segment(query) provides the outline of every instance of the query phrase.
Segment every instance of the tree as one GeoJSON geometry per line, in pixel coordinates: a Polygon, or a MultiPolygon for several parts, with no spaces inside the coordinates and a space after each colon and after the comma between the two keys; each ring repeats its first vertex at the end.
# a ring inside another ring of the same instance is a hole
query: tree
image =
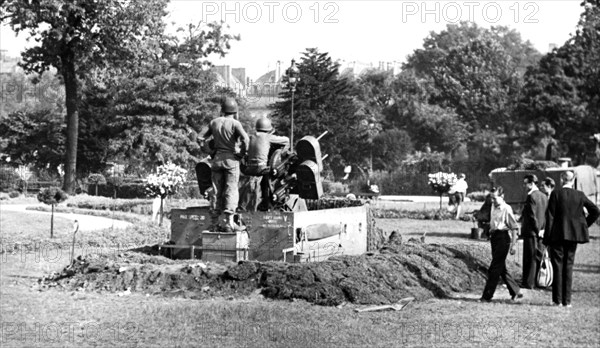
{"type": "Polygon", "coordinates": [[[451,106],[444,107],[431,103],[431,99],[435,99],[440,92],[431,78],[419,78],[410,70],[403,72],[397,76],[392,85],[392,100],[391,105],[383,110],[384,115],[383,128],[388,129],[397,129],[402,130],[409,134],[414,148],[421,150],[429,149],[430,150],[451,153],[457,150],[468,139],[467,125],[451,106]]]}
{"type": "Polygon", "coordinates": [[[522,125],[520,142],[527,147],[540,146],[542,139],[548,143],[557,142],[558,152],[573,158],[576,163],[589,163],[597,166],[600,159],[596,157],[593,133],[600,128],[600,0],[587,0],[582,2],[584,9],[575,33],[565,44],[544,56],[538,65],[531,67],[525,76],[525,82],[518,112],[522,125]],[[531,137],[531,128],[536,129],[536,137],[531,137]],[[544,128],[539,128],[539,124],[545,124],[544,128]]]}
{"type": "Polygon", "coordinates": [[[107,182],[105,177],[101,174],[97,173],[93,173],[88,176],[88,182],[91,184],[95,185],[95,195],[98,196],[98,185],[105,185],[107,182]]]}
{"type": "Polygon", "coordinates": [[[450,191],[451,187],[455,184],[458,179],[456,174],[452,173],[436,172],[438,173],[428,174],[428,183],[434,192],[440,196],[440,213],[442,210],[442,196],[450,191]]]}
{"type": "Polygon", "coordinates": [[[403,68],[407,71],[412,71],[417,77],[433,81],[434,93],[429,94],[428,102],[445,109],[450,108],[456,112],[459,122],[467,125],[469,157],[477,160],[477,154],[485,153],[490,150],[486,145],[484,135],[504,140],[502,147],[504,155],[511,155],[516,149],[511,146],[518,136],[515,130],[515,109],[522,85],[522,75],[526,66],[539,60],[539,54],[528,41],[523,42],[519,34],[504,27],[481,28],[474,24],[462,23],[458,25],[448,25],[446,30],[439,33],[432,33],[425,41],[423,48],[415,51],[408,59],[403,68]]]}
{"type": "Polygon", "coordinates": [[[40,76],[36,75],[27,75],[23,72],[19,71],[14,73],[2,78],[3,89],[2,102],[0,106],[0,118],[4,118],[13,113],[18,112],[38,112],[43,110],[60,115],[64,113],[64,88],[61,84],[59,76],[52,72],[48,72],[44,73],[40,76]]]}
{"type": "Polygon", "coordinates": [[[157,162],[173,161],[178,164],[193,167],[199,160],[200,150],[197,139],[202,133],[208,123],[218,113],[220,100],[224,96],[235,96],[231,90],[216,87],[216,74],[210,69],[211,63],[205,59],[212,54],[225,55],[232,41],[240,38],[226,33],[220,24],[210,23],[206,25],[188,25],[185,30],[180,29],[180,36],[163,36],[157,44],[159,48],[155,58],[127,74],[109,81],[104,86],[98,85],[90,87],[85,95],[87,119],[93,124],[97,118],[92,115],[103,112],[107,120],[105,127],[101,124],[95,125],[104,137],[108,157],[119,158],[128,163],[128,171],[142,175],[153,169],[157,162]]]}
{"type": "MultiPolygon", "coordinates": [[[[322,152],[329,155],[328,162],[333,169],[339,169],[348,164],[356,164],[364,161],[364,156],[359,155],[360,150],[364,149],[364,139],[358,135],[362,118],[358,113],[358,107],[352,97],[352,87],[348,79],[339,75],[339,64],[332,61],[328,54],[319,52],[317,48],[310,48],[305,51],[298,66],[299,76],[294,101],[294,140],[306,135],[318,136],[326,130],[330,133],[320,141],[322,148],[322,152]]],[[[291,119],[291,92],[288,88],[279,93],[282,100],[270,106],[277,130],[282,134],[289,134],[291,119]]]]}
{"type": "Polygon", "coordinates": [[[38,45],[26,49],[22,54],[21,66],[28,72],[42,73],[52,67],[56,68],[63,80],[65,87],[66,123],[67,127],[64,189],[70,193],[74,190],[76,171],[79,118],[80,88],[80,80],[96,68],[118,63],[123,64],[134,64],[142,61],[152,54],[152,46],[143,43],[148,39],[162,34],[164,27],[162,19],[165,14],[167,0],[111,0],[99,1],[77,0],[68,1],[52,0],[31,1],[27,0],[8,0],[1,4],[2,21],[6,21],[16,33],[27,32],[30,38],[34,38],[38,45]]]}
{"type": "Polygon", "coordinates": [[[373,140],[373,166],[375,170],[386,170],[390,172],[399,167],[408,154],[413,151],[413,147],[411,138],[408,132],[396,128],[384,131],[375,136],[373,140]]]}
{"type": "Polygon", "coordinates": [[[51,230],[50,237],[53,238],[53,219],[54,209],[55,205],[64,202],[68,197],[68,195],[58,187],[51,187],[43,189],[38,193],[37,200],[45,204],[51,205],[51,230]]]}
{"type": "Polygon", "coordinates": [[[45,110],[25,112],[16,112],[9,115],[8,117],[0,119],[0,133],[4,135],[0,141],[0,151],[10,155],[13,161],[26,165],[31,164],[38,169],[51,168],[54,172],[63,161],[63,156],[65,145],[64,129],[65,129],[64,119],[61,115],[45,110]]]}
{"type": "MultiPolygon", "coordinates": [[[[391,106],[393,93],[392,86],[394,77],[391,71],[382,71],[371,69],[363,73],[355,79],[351,79],[354,89],[353,94],[358,108],[357,115],[361,119],[360,126],[357,130],[357,146],[353,150],[354,158],[358,158],[357,168],[362,171],[360,160],[363,157],[367,163],[367,172],[365,176],[367,177],[367,186],[370,186],[370,178],[374,168],[378,169],[382,165],[389,168],[391,163],[387,162],[381,162],[381,157],[377,158],[377,146],[375,142],[376,138],[381,134],[384,116],[384,111],[391,106]],[[375,165],[374,160],[380,162],[375,165]]],[[[380,138],[379,142],[388,138],[380,138]]],[[[386,146],[386,152],[391,148],[386,146]]],[[[387,145],[393,145],[389,143],[387,145]]]]}

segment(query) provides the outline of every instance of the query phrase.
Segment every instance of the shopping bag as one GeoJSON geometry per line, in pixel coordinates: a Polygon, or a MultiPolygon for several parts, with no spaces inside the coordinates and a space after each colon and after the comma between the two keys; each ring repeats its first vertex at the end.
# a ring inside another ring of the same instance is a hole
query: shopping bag
{"type": "Polygon", "coordinates": [[[551,286],[553,281],[553,270],[552,265],[549,258],[547,249],[545,249],[543,255],[540,265],[536,280],[538,287],[546,288],[551,286]]]}

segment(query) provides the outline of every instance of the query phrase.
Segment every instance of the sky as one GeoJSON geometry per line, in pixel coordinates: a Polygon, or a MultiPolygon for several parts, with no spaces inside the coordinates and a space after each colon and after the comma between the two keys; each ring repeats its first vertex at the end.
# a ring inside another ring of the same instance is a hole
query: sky
{"type": "MultiPolygon", "coordinates": [[[[439,32],[448,25],[463,20],[471,21],[488,28],[493,25],[503,25],[518,30],[524,40],[529,40],[541,53],[546,53],[550,44],[562,45],[575,30],[582,9],[579,0],[556,0],[536,1],[514,0],[478,1],[373,1],[357,0],[335,1],[298,0],[294,1],[222,1],[172,0],[168,7],[169,15],[166,21],[175,23],[173,27],[202,22],[225,21],[231,34],[239,34],[242,40],[233,42],[229,53],[225,58],[211,57],[215,65],[229,65],[233,68],[245,67],[247,76],[254,80],[275,67],[278,60],[284,69],[290,65],[291,58],[299,60],[306,48],[316,47],[322,52],[328,52],[333,59],[349,62],[373,63],[376,67],[379,61],[390,62],[402,62],[416,49],[422,47],[423,41],[431,31],[439,32]]],[[[16,56],[27,45],[24,35],[16,36],[6,25],[2,25],[0,35],[0,48],[8,50],[9,55],[16,56]]]]}

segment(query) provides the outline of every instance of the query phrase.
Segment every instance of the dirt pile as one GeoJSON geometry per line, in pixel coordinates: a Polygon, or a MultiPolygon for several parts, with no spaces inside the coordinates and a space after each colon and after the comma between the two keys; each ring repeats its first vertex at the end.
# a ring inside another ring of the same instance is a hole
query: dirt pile
{"type": "Polygon", "coordinates": [[[393,233],[388,243],[378,251],[359,256],[337,256],[323,262],[296,264],[276,262],[244,262],[229,265],[207,264],[196,261],[177,261],[158,256],[156,247],[148,247],[143,250],[130,251],[117,255],[99,256],[75,262],[60,273],[40,280],[40,287],[61,287],[71,290],[82,289],[94,291],[122,291],[126,290],[170,296],[181,296],[201,299],[217,296],[247,296],[259,289],[265,297],[277,299],[303,299],[321,305],[336,305],[346,301],[361,304],[388,304],[409,296],[419,299],[448,296],[451,292],[470,291],[482,288],[485,281],[485,270],[490,261],[489,257],[471,254],[469,249],[461,250],[455,247],[424,243],[414,240],[402,243],[400,236],[393,233]]]}

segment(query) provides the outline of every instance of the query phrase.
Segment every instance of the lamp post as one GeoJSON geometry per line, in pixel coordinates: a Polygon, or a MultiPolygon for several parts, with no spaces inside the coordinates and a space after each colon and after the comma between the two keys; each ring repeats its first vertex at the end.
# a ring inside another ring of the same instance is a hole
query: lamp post
{"type": "Polygon", "coordinates": [[[286,70],[286,74],[288,78],[288,86],[291,92],[291,123],[290,146],[290,150],[293,151],[294,143],[294,95],[297,83],[299,80],[298,76],[299,74],[299,70],[296,64],[294,59],[292,59],[290,67],[286,70]]]}

